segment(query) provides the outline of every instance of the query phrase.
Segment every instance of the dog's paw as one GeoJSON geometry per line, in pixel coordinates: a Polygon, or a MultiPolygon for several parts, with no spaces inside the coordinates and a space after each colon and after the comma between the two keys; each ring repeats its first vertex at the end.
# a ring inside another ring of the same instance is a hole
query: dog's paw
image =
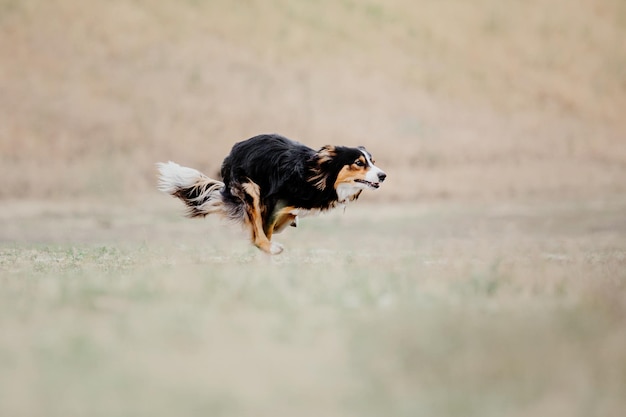
{"type": "Polygon", "coordinates": [[[276,255],[281,253],[284,249],[282,245],[276,242],[271,242],[269,253],[273,255],[276,255]]]}

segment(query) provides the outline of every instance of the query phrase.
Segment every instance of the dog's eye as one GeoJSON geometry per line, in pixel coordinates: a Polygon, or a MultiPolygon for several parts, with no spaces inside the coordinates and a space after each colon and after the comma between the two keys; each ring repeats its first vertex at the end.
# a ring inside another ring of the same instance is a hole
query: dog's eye
{"type": "Polygon", "coordinates": [[[360,167],[364,166],[364,164],[362,160],[359,159],[354,162],[355,165],[360,167]]]}

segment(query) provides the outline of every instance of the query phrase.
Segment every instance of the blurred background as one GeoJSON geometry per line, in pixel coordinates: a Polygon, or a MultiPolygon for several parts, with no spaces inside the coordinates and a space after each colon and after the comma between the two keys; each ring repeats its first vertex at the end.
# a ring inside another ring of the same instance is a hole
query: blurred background
{"type": "Polygon", "coordinates": [[[17,416],[306,416],[621,417],[626,407],[626,0],[0,0],[0,416],[17,416]],[[200,223],[182,218],[183,204],[157,192],[155,162],[172,160],[214,176],[235,141],[274,131],[316,148],[325,144],[366,146],[389,177],[380,190],[364,194],[353,208],[302,221],[297,231],[279,235],[287,250],[277,258],[266,257],[249,244],[244,232],[212,218],[200,223]]]}
{"type": "Polygon", "coordinates": [[[605,199],[626,192],[626,2],[619,0],[508,0],[336,1],[126,0],[84,1],[0,0],[0,199],[132,198],[155,192],[155,162],[170,159],[214,175],[233,143],[260,133],[277,132],[317,148],[324,144],[365,145],[390,176],[383,189],[368,196],[368,200],[459,199],[605,199]]]}

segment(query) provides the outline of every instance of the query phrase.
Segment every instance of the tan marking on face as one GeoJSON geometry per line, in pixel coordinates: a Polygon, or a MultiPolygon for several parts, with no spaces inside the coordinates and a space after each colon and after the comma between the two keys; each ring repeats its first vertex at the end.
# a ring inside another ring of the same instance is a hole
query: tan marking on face
{"type": "Polygon", "coordinates": [[[364,180],[367,172],[369,168],[368,164],[364,157],[365,156],[359,156],[351,165],[347,165],[343,167],[340,171],[334,184],[334,188],[337,189],[338,185],[342,183],[353,183],[355,179],[359,179],[364,180]]]}

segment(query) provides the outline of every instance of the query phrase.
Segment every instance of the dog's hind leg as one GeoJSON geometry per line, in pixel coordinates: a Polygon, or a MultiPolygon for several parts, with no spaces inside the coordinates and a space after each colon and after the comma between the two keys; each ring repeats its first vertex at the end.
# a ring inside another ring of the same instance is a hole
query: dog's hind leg
{"type": "Polygon", "coordinates": [[[270,254],[280,254],[283,250],[282,245],[270,241],[271,237],[271,232],[267,236],[264,230],[263,223],[263,218],[261,210],[260,197],[260,191],[259,187],[256,183],[249,181],[241,184],[242,189],[245,194],[245,203],[247,219],[247,223],[251,229],[251,233],[252,243],[260,249],[270,254]]]}

